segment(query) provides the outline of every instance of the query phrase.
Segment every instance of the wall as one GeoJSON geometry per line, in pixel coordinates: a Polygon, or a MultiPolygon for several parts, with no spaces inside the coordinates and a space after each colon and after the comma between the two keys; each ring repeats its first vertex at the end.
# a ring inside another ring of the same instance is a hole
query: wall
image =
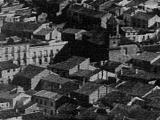
{"type": "Polygon", "coordinates": [[[0,103],[0,108],[2,109],[6,109],[10,108],[10,103],[8,102],[3,102],[5,103],[0,103]]]}
{"type": "Polygon", "coordinates": [[[2,78],[1,76],[0,81],[3,81],[3,83],[8,83],[8,81],[10,78],[12,82],[14,75],[18,73],[20,70],[20,68],[15,68],[17,69],[10,69],[9,71],[7,70],[3,70],[2,73],[2,78]]]}
{"type": "Polygon", "coordinates": [[[34,90],[38,84],[41,78],[42,79],[44,77],[45,77],[50,74],[50,71],[46,69],[46,70],[43,71],[37,75],[33,78],[32,77],[31,84],[31,89],[33,89],[34,90]]]}
{"type": "Polygon", "coordinates": [[[90,77],[89,81],[94,81],[98,79],[102,79],[103,75],[102,77],[102,71],[99,72],[90,77]]]}
{"type": "Polygon", "coordinates": [[[53,111],[53,116],[55,113],[55,101],[51,99],[48,99],[36,96],[33,96],[33,101],[38,103],[38,105],[43,111],[44,115],[49,116],[51,116],[51,111],[53,111]],[[42,104],[39,102],[42,101],[42,104]],[[45,103],[46,101],[46,105],[45,103]]]}
{"type": "Polygon", "coordinates": [[[88,58],[80,64],[80,69],[89,69],[90,59],[88,58]]]}

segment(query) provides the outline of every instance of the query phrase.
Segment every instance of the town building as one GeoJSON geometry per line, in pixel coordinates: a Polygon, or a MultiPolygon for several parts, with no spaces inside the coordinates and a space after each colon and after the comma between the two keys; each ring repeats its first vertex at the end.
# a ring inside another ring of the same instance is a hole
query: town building
{"type": "Polygon", "coordinates": [[[132,25],[133,27],[142,28],[149,28],[153,26],[155,23],[157,26],[157,28],[160,21],[160,17],[157,15],[153,14],[149,14],[142,12],[136,12],[135,15],[132,16],[132,25]]]}
{"type": "Polygon", "coordinates": [[[39,82],[41,78],[46,76],[52,72],[46,69],[46,68],[33,65],[29,65],[27,66],[22,70],[14,76],[13,83],[15,85],[16,85],[20,86],[24,88],[24,90],[35,89],[39,82]]]}
{"type": "Polygon", "coordinates": [[[72,96],[70,97],[78,101],[79,104],[83,106],[87,106],[87,105],[96,103],[99,99],[105,96],[107,91],[106,87],[103,85],[98,84],[90,82],[87,83],[79,89],[74,92],[71,92],[70,96],[72,96]]]}
{"type": "Polygon", "coordinates": [[[18,73],[20,70],[20,66],[17,65],[12,62],[14,61],[2,61],[4,62],[0,62],[0,72],[1,70],[0,75],[0,82],[6,84],[10,84],[12,82],[14,75],[18,73]]]}
{"type": "Polygon", "coordinates": [[[91,59],[77,56],[72,56],[72,57],[68,59],[65,61],[51,65],[49,67],[52,71],[58,74],[63,77],[70,77],[68,76],[76,72],[81,69],[84,70],[84,69],[88,69],[89,67],[90,60],[91,59]]]}
{"type": "Polygon", "coordinates": [[[67,94],[75,90],[79,89],[79,85],[80,86],[76,81],[76,80],[69,79],[67,78],[61,77],[58,75],[53,73],[51,74],[50,74],[45,77],[41,78],[41,79],[36,89],[39,90],[45,90],[53,92],[56,92],[62,94],[67,94]]]}
{"type": "Polygon", "coordinates": [[[42,90],[38,92],[33,95],[32,100],[33,101],[37,103],[38,103],[38,105],[42,110],[44,114],[44,115],[48,116],[52,116],[56,114],[57,112],[57,108],[61,106],[63,104],[67,102],[69,102],[67,97],[64,96],[55,92],[45,91],[47,90],[42,90]]]}

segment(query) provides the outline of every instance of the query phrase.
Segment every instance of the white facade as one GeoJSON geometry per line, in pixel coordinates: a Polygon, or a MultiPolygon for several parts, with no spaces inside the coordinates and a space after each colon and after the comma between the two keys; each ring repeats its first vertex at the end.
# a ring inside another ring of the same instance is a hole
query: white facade
{"type": "Polygon", "coordinates": [[[157,15],[156,14],[153,18],[149,19],[148,23],[148,27],[150,27],[156,23],[160,23],[160,17],[157,15]]]}
{"type": "Polygon", "coordinates": [[[63,47],[67,42],[66,41],[64,42],[54,42],[50,44],[46,45],[32,46],[31,46],[28,44],[23,44],[9,45],[5,45],[0,47],[0,61],[4,61],[13,60],[14,63],[20,65],[24,65],[33,64],[38,65],[47,64],[49,63],[51,58],[55,58],[54,57],[63,47]]]}
{"type": "Polygon", "coordinates": [[[5,70],[1,71],[1,75],[0,82],[3,83],[8,84],[9,80],[11,80],[12,81],[15,74],[17,74],[19,72],[20,68],[15,68],[17,69],[13,69],[5,70]]]}
{"type": "Polygon", "coordinates": [[[56,54],[60,51],[67,42],[56,42],[58,43],[54,42],[56,43],[52,43],[52,45],[37,46],[31,47],[30,46],[29,53],[29,60],[30,64],[42,65],[43,64],[48,64],[52,58],[54,58],[56,54]]]}

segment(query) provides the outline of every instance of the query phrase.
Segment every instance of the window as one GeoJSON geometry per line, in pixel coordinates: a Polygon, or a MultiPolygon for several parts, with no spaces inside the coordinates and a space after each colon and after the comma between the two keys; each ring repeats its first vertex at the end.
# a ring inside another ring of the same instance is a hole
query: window
{"type": "Polygon", "coordinates": [[[53,110],[51,110],[50,113],[50,115],[53,115],[53,110]]]}
{"type": "Polygon", "coordinates": [[[8,48],[5,48],[5,53],[8,53],[8,48]]]}
{"type": "Polygon", "coordinates": [[[45,99],[44,104],[45,105],[47,105],[47,101],[45,99]]]}
{"type": "Polygon", "coordinates": [[[115,40],[114,42],[113,40],[113,44],[116,44],[115,40]]]}
{"type": "Polygon", "coordinates": [[[42,100],[40,98],[40,104],[42,104],[42,100]]]}
{"type": "Polygon", "coordinates": [[[9,72],[10,72],[10,68],[9,70],[6,71],[9,72]]]}
{"type": "Polygon", "coordinates": [[[35,102],[38,103],[38,99],[36,98],[35,97],[35,102]]]}
{"type": "Polygon", "coordinates": [[[53,102],[51,102],[51,106],[53,106],[53,102]]]}
{"type": "Polygon", "coordinates": [[[45,62],[48,62],[48,60],[46,56],[44,59],[45,62]]]}
{"type": "Polygon", "coordinates": [[[44,113],[46,114],[47,113],[47,109],[44,109],[44,113]]]}

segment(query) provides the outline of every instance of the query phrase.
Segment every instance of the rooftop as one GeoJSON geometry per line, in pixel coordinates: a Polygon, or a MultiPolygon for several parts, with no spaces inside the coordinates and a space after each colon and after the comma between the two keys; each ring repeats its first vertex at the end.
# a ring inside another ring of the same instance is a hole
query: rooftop
{"type": "Polygon", "coordinates": [[[26,22],[28,23],[22,22],[17,22],[13,23],[9,22],[11,23],[5,23],[2,28],[2,32],[3,30],[7,31],[10,30],[8,31],[21,32],[19,31],[24,32],[32,32],[37,29],[40,25],[41,24],[34,23],[30,23],[26,22]]]}
{"type": "Polygon", "coordinates": [[[119,115],[119,119],[120,117],[122,118],[126,117],[130,119],[137,120],[156,120],[159,116],[159,112],[152,111],[148,111],[144,109],[143,109],[139,106],[138,105],[128,106],[120,104],[117,104],[112,110],[110,114],[115,115],[119,115]]]}
{"type": "Polygon", "coordinates": [[[136,30],[132,27],[121,27],[121,29],[125,32],[136,32],[136,30]]]}
{"type": "Polygon", "coordinates": [[[49,75],[43,78],[42,79],[42,80],[50,82],[62,84],[72,81],[73,80],[62,77],[58,76],[60,75],[54,74],[49,74],[49,75]]]}
{"type": "Polygon", "coordinates": [[[15,117],[17,117],[21,115],[15,111],[17,110],[13,109],[6,109],[8,110],[4,110],[0,111],[0,119],[5,119],[15,117]]]}
{"type": "Polygon", "coordinates": [[[33,65],[28,65],[27,67],[22,70],[22,71],[15,75],[17,76],[21,76],[31,79],[32,78],[43,71],[44,69],[45,71],[45,68],[33,65]]]}
{"type": "Polygon", "coordinates": [[[156,15],[152,13],[152,14],[147,13],[143,12],[139,12],[141,11],[138,12],[132,17],[144,20],[148,20],[154,17],[156,15]]]}
{"type": "Polygon", "coordinates": [[[72,57],[65,61],[51,65],[49,66],[52,68],[64,70],[68,70],[71,69],[77,65],[78,65],[84,61],[86,60],[86,58],[77,56],[72,56],[72,57]]]}
{"type": "Polygon", "coordinates": [[[15,64],[11,61],[4,61],[0,62],[0,70],[7,70],[19,68],[19,66],[15,64]]]}
{"type": "Polygon", "coordinates": [[[144,51],[146,52],[140,53],[142,54],[135,56],[137,57],[132,58],[135,59],[145,61],[151,62],[153,59],[157,58],[160,54],[160,53],[148,52],[144,51]]]}
{"type": "Polygon", "coordinates": [[[81,86],[83,87],[75,91],[77,93],[84,94],[85,95],[89,95],[95,91],[101,86],[102,86],[102,85],[94,83],[88,82],[90,83],[87,83],[83,86],[81,86]]]}
{"type": "Polygon", "coordinates": [[[138,82],[134,82],[128,81],[121,84],[121,82],[116,88],[121,91],[126,93],[129,94],[136,96],[138,96],[142,97],[143,96],[154,88],[154,86],[152,85],[147,84],[138,82]]]}
{"type": "Polygon", "coordinates": [[[160,75],[155,73],[149,72],[142,70],[138,70],[138,72],[137,74],[135,70],[122,70],[124,71],[122,75],[121,76],[122,78],[131,79],[133,80],[134,78],[135,81],[140,80],[138,81],[143,81],[147,82],[155,80],[160,79],[160,75]]]}
{"type": "Polygon", "coordinates": [[[113,107],[113,106],[115,103],[126,104],[130,101],[132,97],[129,95],[128,95],[125,93],[118,91],[114,91],[110,93],[109,93],[104,97],[101,99],[100,98],[100,103],[101,103],[106,106],[113,107]]]}
{"type": "Polygon", "coordinates": [[[52,99],[56,101],[58,99],[62,97],[63,96],[57,93],[44,90],[42,90],[34,94],[34,96],[43,97],[43,98],[52,99]]]}
{"type": "Polygon", "coordinates": [[[86,77],[87,78],[99,72],[100,70],[101,69],[98,69],[94,70],[79,70],[71,75],[71,76],[76,77],[86,77]]]}
{"type": "Polygon", "coordinates": [[[76,29],[72,28],[68,28],[64,30],[63,33],[74,34],[79,32],[83,29],[76,29]]]}
{"type": "Polygon", "coordinates": [[[39,35],[43,36],[48,34],[53,31],[51,30],[53,29],[49,29],[43,28],[36,33],[35,34],[35,35],[39,35]]]}
{"type": "Polygon", "coordinates": [[[102,65],[102,69],[112,72],[115,72],[116,68],[120,66],[121,64],[121,63],[113,61],[111,61],[107,62],[103,67],[102,65]]]}

